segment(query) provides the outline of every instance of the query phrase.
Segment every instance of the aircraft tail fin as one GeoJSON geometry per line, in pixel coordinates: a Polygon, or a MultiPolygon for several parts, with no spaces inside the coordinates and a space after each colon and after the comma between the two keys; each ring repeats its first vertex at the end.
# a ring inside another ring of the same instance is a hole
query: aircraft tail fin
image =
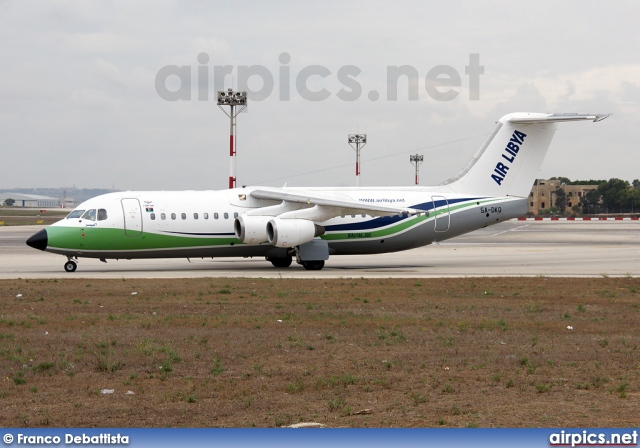
{"type": "Polygon", "coordinates": [[[461,172],[455,177],[443,183],[457,192],[488,196],[508,196],[527,197],[554,135],[557,122],[584,121],[598,122],[606,118],[611,114],[570,114],[512,113],[501,118],[491,134],[461,172]]]}

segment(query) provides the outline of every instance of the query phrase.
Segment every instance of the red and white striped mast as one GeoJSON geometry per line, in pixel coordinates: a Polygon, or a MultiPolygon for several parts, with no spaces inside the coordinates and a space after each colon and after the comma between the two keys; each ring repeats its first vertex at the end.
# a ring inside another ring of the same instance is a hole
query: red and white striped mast
{"type": "Polygon", "coordinates": [[[218,91],[217,102],[218,107],[230,118],[230,166],[229,189],[236,188],[236,145],[237,141],[236,136],[236,116],[247,107],[247,92],[236,92],[229,88],[227,91],[218,91]],[[229,114],[222,106],[228,106],[231,108],[229,114]],[[241,106],[237,111],[236,106],[241,106]]]}
{"type": "Polygon", "coordinates": [[[423,155],[415,154],[417,155],[410,155],[410,162],[415,165],[415,185],[419,185],[419,165],[423,163],[423,155]]]}
{"type": "Polygon", "coordinates": [[[356,186],[359,187],[360,185],[360,150],[366,145],[367,141],[367,134],[349,134],[348,138],[348,142],[351,147],[356,151],[356,186]]]}

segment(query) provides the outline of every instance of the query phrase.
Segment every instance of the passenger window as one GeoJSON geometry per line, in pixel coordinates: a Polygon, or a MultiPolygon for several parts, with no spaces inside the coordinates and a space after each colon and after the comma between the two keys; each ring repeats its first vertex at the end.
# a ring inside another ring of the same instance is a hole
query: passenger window
{"type": "Polygon", "coordinates": [[[182,219],[185,220],[186,220],[186,213],[182,213],[181,216],[182,219]]]}
{"type": "Polygon", "coordinates": [[[106,220],[108,216],[107,215],[107,211],[104,209],[98,209],[98,220],[101,221],[106,220]]]}
{"type": "Polygon", "coordinates": [[[161,213],[161,215],[160,215],[162,220],[165,220],[166,219],[166,215],[165,213],[161,213]]]}
{"type": "Polygon", "coordinates": [[[229,215],[226,211],[224,214],[224,219],[228,219],[229,217],[229,215]]]}
{"type": "Polygon", "coordinates": [[[176,219],[176,215],[175,213],[171,213],[171,219],[174,220],[176,219]]]}
{"type": "Polygon", "coordinates": [[[86,211],[82,217],[82,219],[93,221],[97,220],[96,219],[96,211],[95,209],[91,209],[91,210],[86,211]]]}
{"type": "Polygon", "coordinates": [[[151,220],[155,220],[156,216],[155,213],[151,213],[150,216],[151,220]]]}
{"type": "Polygon", "coordinates": [[[193,215],[195,220],[199,219],[198,218],[198,213],[194,213],[194,215],[193,215]]]}
{"type": "Polygon", "coordinates": [[[239,215],[236,211],[234,214],[234,218],[238,218],[239,215]]]}
{"type": "Polygon", "coordinates": [[[205,220],[209,219],[209,215],[208,213],[204,213],[203,215],[205,220]]]}
{"type": "Polygon", "coordinates": [[[214,214],[214,219],[219,219],[219,215],[216,211],[214,214]]]}
{"type": "Polygon", "coordinates": [[[82,216],[85,211],[86,210],[74,210],[68,215],[67,215],[66,219],[79,218],[82,216]]]}

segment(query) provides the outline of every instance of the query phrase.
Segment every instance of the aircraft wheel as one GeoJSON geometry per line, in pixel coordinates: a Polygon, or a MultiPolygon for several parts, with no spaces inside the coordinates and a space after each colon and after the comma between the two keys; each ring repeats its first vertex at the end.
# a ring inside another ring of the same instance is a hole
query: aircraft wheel
{"type": "Polygon", "coordinates": [[[75,272],[77,268],[77,263],[71,260],[69,260],[64,264],[64,268],[66,272],[75,272]]]}
{"type": "Polygon", "coordinates": [[[292,257],[288,256],[290,257],[278,258],[269,258],[268,261],[270,261],[274,267],[279,268],[288,268],[292,263],[292,257]]]}
{"type": "Polygon", "coordinates": [[[302,263],[303,267],[307,270],[321,270],[324,266],[325,263],[324,260],[313,260],[311,261],[303,261],[302,263]]]}

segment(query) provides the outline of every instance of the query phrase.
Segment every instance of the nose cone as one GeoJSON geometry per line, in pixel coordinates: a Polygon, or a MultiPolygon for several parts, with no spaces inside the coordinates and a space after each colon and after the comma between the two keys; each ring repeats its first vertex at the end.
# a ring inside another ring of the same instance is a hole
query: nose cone
{"type": "Polygon", "coordinates": [[[32,236],[26,241],[26,244],[31,247],[37,249],[44,251],[48,244],[48,236],[46,230],[42,229],[32,236]]]}

